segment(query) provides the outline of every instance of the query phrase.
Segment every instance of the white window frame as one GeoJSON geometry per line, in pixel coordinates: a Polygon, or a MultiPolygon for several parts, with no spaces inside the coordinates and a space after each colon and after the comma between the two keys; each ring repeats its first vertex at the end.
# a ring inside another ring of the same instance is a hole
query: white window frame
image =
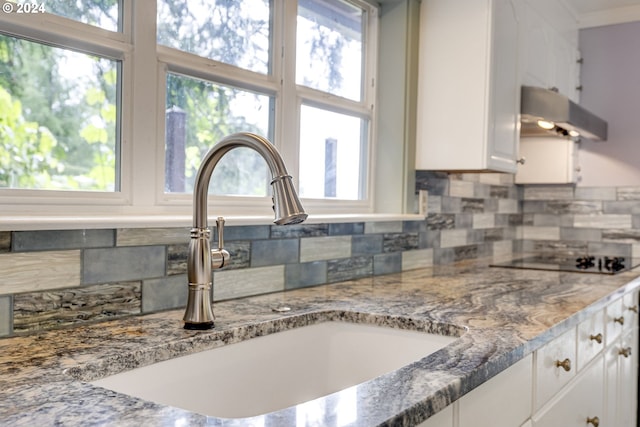
{"type": "MultiPolygon", "coordinates": [[[[262,75],[156,44],[156,0],[124,0],[123,5],[123,32],[112,32],[48,13],[27,15],[0,14],[0,33],[29,39],[122,61],[121,150],[121,187],[119,192],[100,192],[0,189],[0,229],[17,229],[21,224],[33,228],[37,221],[56,223],[62,228],[78,228],[96,226],[174,225],[188,222],[192,212],[192,194],[169,194],[164,192],[164,144],[166,73],[174,72],[211,81],[259,91],[275,97],[276,114],[274,143],[281,153],[297,187],[298,168],[300,107],[303,103],[365,118],[369,124],[366,160],[366,192],[363,200],[303,199],[304,208],[313,215],[335,215],[374,214],[373,164],[375,145],[375,107],[378,22],[378,9],[364,0],[350,0],[366,11],[366,30],[363,98],[361,102],[352,101],[295,84],[295,25],[283,25],[297,20],[297,2],[286,0],[273,0],[274,13],[272,33],[274,50],[271,75],[262,75]]],[[[210,196],[210,216],[222,215],[239,218],[255,218],[257,223],[272,216],[270,197],[240,197],[210,196]]]]}

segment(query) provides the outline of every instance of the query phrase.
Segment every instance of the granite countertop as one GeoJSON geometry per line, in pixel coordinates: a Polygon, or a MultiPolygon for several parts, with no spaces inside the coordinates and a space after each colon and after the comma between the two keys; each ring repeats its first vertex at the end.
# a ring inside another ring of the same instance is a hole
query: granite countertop
{"type": "MultiPolygon", "coordinates": [[[[216,329],[209,331],[186,331],[181,328],[182,310],[171,311],[0,340],[0,425],[21,426],[98,426],[230,426],[253,425],[277,426],[300,425],[295,407],[248,419],[218,419],[130,397],[91,385],[87,381],[157,361],[296,326],[332,319],[364,322],[453,334],[464,332],[456,341],[420,361],[356,386],[357,393],[355,426],[415,425],[605,306],[610,301],[640,286],[639,269],[614,276],[491,268],[464,262],[448,267],[438,267],[216,303],[216,329]],[[290,312],[278,313],[271,309],[283,306],[292,307],[290,312]]],[[[339,426],[338,410],[342,391],[319,399],[320,416],[304,425],[339,426]]]]}

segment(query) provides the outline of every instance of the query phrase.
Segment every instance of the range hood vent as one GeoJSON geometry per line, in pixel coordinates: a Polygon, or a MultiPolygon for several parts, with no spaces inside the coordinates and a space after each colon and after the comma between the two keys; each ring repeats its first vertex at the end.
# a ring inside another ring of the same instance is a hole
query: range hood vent
{"type": "Polygon", "coordinates": [[[607,122],[570,100],[565,96],[554,91],[542,88],[529,86],[522,86],[521,97],[521,136],[537,136],[548,135],[572,137],[581,136],[596,141],[605,141],[607,137],[608,126],[607,122]],[[544,129],[538,124],[540,121],[549,123],[549,129],[544,129]]]}

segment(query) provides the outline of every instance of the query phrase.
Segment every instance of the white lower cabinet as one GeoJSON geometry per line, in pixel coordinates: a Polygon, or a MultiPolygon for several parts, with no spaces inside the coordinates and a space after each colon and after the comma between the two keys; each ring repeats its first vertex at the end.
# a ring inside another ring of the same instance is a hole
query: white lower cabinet
{"type": "Polygon", "coordinates": [[[533,376],[532,367],[532,356],[529,355],[482,385],[461,398],[458,402],[458,427],[476,427],[480,426],[503,427],[519,426],[527,420],[531,413],[531,400],[533,376]]]}
{"type": "Polygon", "coordinates": [[[425,421],[418,425],[418,427],[453,427],[453,411],[454,405],[449,405],[448,407],[441,411],[437,413],[425,421]]]}
{"type": "Polygon", "coordinates": [[[574,328],[550,342],[536,352],[534,357],[535,375],[534,406],[534,412],[539,409],[576,375],[576,329],[574,328]]]}
{"type": "Polygon", "coordinates": [[[509,427],[519,426],[529,418],[531,412],[532,372],[532,356],[529,355],[494,377],[479,387],[473,390],[451,405],[419,425],[421,427],[509,427]]]}
{"type": "Polygon", "coordinates": [[[591,425],[595,427],[599,426],[603,416],[604,407],[603,402],[603,378],[604,372],[602,356],[598,356],[593,363],[580,374],[575,380],[565,387],[536,413],[532,419],[534,427],[582,427],[591,425]]]}
{"type": "MultiPolygon", "coordinates": [[[[638,374],[638,326],[634,323],[628,322],[619,338],[608,346],[605,355],[605,418],[607,427],[627,427],[636,425],[637,386],[636,381],[638,374]]],[[[627,312],[626,319],[638,321],[636,316],[627,312]]]]}
{"type": "Polygon", "coordinates": [[[638,293],[631,293],[613,301],[605,308],[579,324],[467,394],[439,413],[422,423],[419,427],[636,427],[639,331],[638,324],[638,293]]]}

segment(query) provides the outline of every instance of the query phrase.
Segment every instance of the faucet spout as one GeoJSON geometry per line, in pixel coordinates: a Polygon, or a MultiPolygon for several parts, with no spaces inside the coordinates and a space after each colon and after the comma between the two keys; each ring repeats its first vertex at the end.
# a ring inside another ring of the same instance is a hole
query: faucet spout
{"type": "Polygon", "coordinates": [[[283,225],[300,223],[307,218],[293,185],[292,178],[288,173],[282,158],[274,146],[266,138],[250,133],[237,133],[226,137],[216,144],[204,157],[195,180],[193,211],[193,225],[189,247],[187,267],[189,284],[188,299],[184,319],[184,329],[211,329],[214,325],[211,290],[212,284],[212,269],[224,267],[229,259],[229,253],[223,248],[222,233],[224,221],[221,217],[217,220],[218,233],[218,249],[210,250],[210,234],[207,217],[207,203],[208,189],[212,173],[220,159],[233,148],[246,147],[254,149],[265,159],[272,175],[273,203],[276,224],[283,225]]]}

